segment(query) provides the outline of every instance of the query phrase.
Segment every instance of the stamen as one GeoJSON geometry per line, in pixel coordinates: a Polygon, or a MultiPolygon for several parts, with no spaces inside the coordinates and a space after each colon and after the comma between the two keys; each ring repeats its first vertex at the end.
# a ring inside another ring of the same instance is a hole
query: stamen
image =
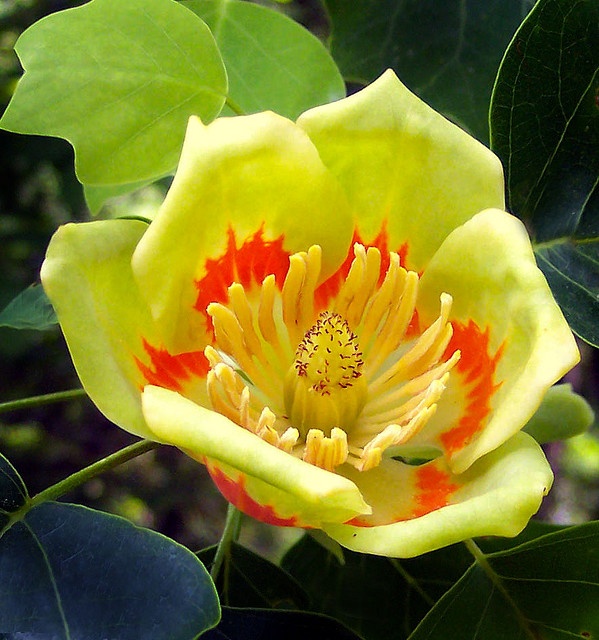
{"type": "Polygon", "coordinates": [[[375,248],[369,248],[367,252],[361,244],[355,243],[354,248],[355,258],[352,263],[346,280],[343,284],[335,302],[334,311],[345,318],[350,326],[355,327],[361,322],[364,310],[375,289],[380,273],[381,256],[379,251],[375,248]]]}
{"type": "Polygon", "coordinates": [[[315,245],[311,247],[307,253],[301,252],[291,256],[289,268],[282,290],[283,312],[283,320],[287,328],[292,343],[297,344],[302,338],[306,330],[313,323],[314,309],[314,294],[320,272],[321,260],[321,248],[315,245]]]}
{"type": "Polygon", "coordinates": [[[381,286],[372,298],[369,306],[364,317],[363,326],[361,333],[361,337],[364,345],[369,344],[372,335],[376,332],[385,316],[389,317],[389,310],[400,298],[405,287],[405,281],[407,274],[406,270],[399,266],[399,256],[395,253],[390,253],[390,263],[381,286]]]}
{"type": "Polygon", "coordinates": [[[437,362],[444,352],[452,336],[452,327],[448,320],[452,299],[448,294],[441,294],[441,313],[435,322],[425,331],[421,335],[410,349],[390,367],[384,371],[375,379],[370,382],[369,389],[374,393],[382,393],[391,386],[395,386],[399,383],[413,378],[426,371],[437,362]]]}
{"type": "Polygon", "coordinates": [[[380,431],[383,426],[392,423],[405,424],[420,411],[438,401],[445,390],[449,374],[447,373],[439,380],[435,380],[425,389],[419,393],[412,396],[409,400],[398,406],[393,407],[387,411],[376,414],[362,423],[360,433],[371,437],[380,431]]]}
{"type": "Polygon", "coordinates": [[[396,303],[389,309],[385,322],[368,353],[365,374],[372,379],[375,372],[383,365],[390,355],[396,350],[403,340],[415,310],[418,290],[418,275],[411,271],[406,273],[403,291],[396,299],[396,303]]]}
{"type": "Polygon", "coordinates": [[[442,293],[438,319],[416,338],[405,338],[415,316],[419,276],[401,267],[398,253],[389,253],[389,265],[381,282],[381,250],[356,243],[348,274],[328,310],[315,317],[315,293],[320,279],[321,249],[317,246],[289,257],[289,267],[281,291],[273,274],[263,279],[259,295],[234,282],[228,289],[228,304],[212,303],[206,308],[213,321],[215,345],[204,349],[211,368],[207,378],[208,393],[213,409],[278,448],[331,472],[347,462],[363,472],[381,463],[385,450],[405,443],[421,431],[433,415],[447,385],[449,374],[460,358],[459,350],[443,361],[453,330],[450,320],[452,297],[442,293]]]}
{"type": "Polygon", "coordinates": [[[252,356],[259,357],[263,355],[261,342],[254,329],[252,312],[243,286],[237,283],[233,283],[228,289],[229,299],[234,313],[242,333],[246,349],[252,356]]]}
{"type": "Polygon", "coordinates": [[[274,306],[276,287],[275,277],[271,274],[263,280],[261,289],[258,316],[258,325],[264,340],[277,350],[280,350],[280,343],[277,329],[274,320],[274,306]]]}
{"type": "MultiPolygon", "coordinates": [[[[259,412],[253,407],[253,401],[249,387],[244,384],[240,376],[228,365],[218,361],[207,377],[207,387],[210,400],[214,410],[271,444],[291,454],[299,438],[299,431],[294,428],[288,428],[280,435],[276,425],[278,416],[269,408],[263,406],[259,412]]],[[[207,357],[218,357],[217,353],[212,347],[207,347],[207,357]]]]}
{"type": "Polygon", "coordinates": [[[432,416],[436,410],[436,404],[424,409],[411,419],[406,425],[402,426],[395,424],[389,425],[367,444],[364,448],[359,459],[355,459],[350,462],[360,471],[366,471],[379,464],[382,459],[383,452],[390,447],[397,446],[406,442],[419,432],[432,416]]]}
{"type": "Polygon", "coordinates": [[[394,411],[400,401],[404,398],[418,395],[425,391],[436,380],[443,379],[452,368],[456,365],[460,358],[460,351],[456,351],[449,360],[433,367],[426,372],[406,382],[402,385],[390,385],[390,389],[386,392],[380,390],[377,397],[370,402],[364,410],[363,417],[376,415],[379,417],[386,407],[392,407],[391,412],[394,411]]]}
{"type": "Polygon", "coordinates": [[[310,429],[307,434],[305,447],[303,455],[303,460],[310,463],[327,470],[332,471],[338,466],[346,461],[348,456],[348,450],[347,435],[342,429],[336,428],[332,428],[330,437],[326,437],[322,431],[318,429],[310,429]]]}

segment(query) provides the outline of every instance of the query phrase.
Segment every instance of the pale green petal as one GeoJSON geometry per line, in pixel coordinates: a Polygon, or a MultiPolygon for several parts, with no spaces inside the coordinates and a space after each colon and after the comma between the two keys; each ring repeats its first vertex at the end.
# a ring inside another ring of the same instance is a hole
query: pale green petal
{"type": "Polygon", "coordinates": [[[284,249],[293,253],[318,243],[323,249],[323,278],[331,273],[345,257],[352,235],[351,215],[343,192],[322,163],[317,151],[304,131],[288,120],[273,113],[268,112],[245,117],[222,118],[205,127],[196,117],[190,119],[178,171],[164,203],[136,251],[133,262],[135,274],[154,316],[162,327],[169,348],[179,351],[195,349],[207,340],[205,318],[198,313],[190,314],[199,293],[194,281],[205,275],[206,260],[221,257],[227,248],[227,230],[233,230],[238,245],[261,229],[267,239],[284,238],[284,249]]]}
{"type": "Polygon", "coordinates": [[[497,157],[480,143],[437,113],[408,90],[391,71],[386,71],[380,78],[364,89],[346,99],[310,110],[298,118],[298,124],[305,129],[316,146],[325,164],[340,181],[352,205],[360,232],[366,241],[371,240],[386,222],[391,249],[396,250],[404,243],[408,243],[408,265],[418,271],[422,270],[450,231],[483,209],[491,207],[504,208],[504,189],[502,168],[497,157]]]}
{"type": "MultiPolygon", "coordinates": [[[[438,309],[440,293],[444,291],[453,296],[452,320],[468,323],[472,319],[483,331],[489,329],[489,350],[491,356],[501,349],[493,383],[500,385],[491,398],[491,411],[486,425],[472,441],[452,456],[451,465],[455,472],[463,471],[478,458],[503,443],[526,424],[540,404],[546,391],[579,361],[579,354],[574,338],[541,272],[537,267],[526,230],[520,221],[503,211],[489,210],[480,213],[450,235],[433,258],[422,277],[418,307],[421,320],[425,325],[433,320],[438,309]]],[[[453,413],[451,384],[457,384],[454,376],[437,412],[416,441],[422,442],[448,430],[448,418],[453,413]]]]}
{"type": "Polygon", "coordinates": [[[189,455],[200,460],[206,457],[224,464],[227,472],[233,469],[245,474],[246,489],[256,501],[268,499],[268,505],[284,516],[296,515],[300,522],[318,526],[324,521],[344,521],[356,515],[370,512],[355,484],[343,477],[323,470],[300,460],[267,443],[255,435],[230,421],[222,415],[199,406],[176,393],[158,387],[148,386],[143,393],[143,409],[148,424],[157,439],[181,448],[189,455]],[[294,512],[289,513],[290,505],[294,512]]]}
{"type": "Polygon", "coordinates": [[[130,265],[131,256],[137,243],[148,227],[144,222],[130,220],[113,220],[79,224],[69,224],[60,228],[51,240],[41,272],[42,283],[55,309],[77,371],[85,389],[100,410],[111,420],[126,430],[143,437],[151,437],[151,432],[147,429],[141,410],[140,385],[141,379],[133,355],[142,353],[142,335],[151,340],[155,336],[150,313],[135,284],[130,265]]]}
{"type": "MultiPolygon", "coordinates": [[[[474,537],[491,535],[512,537],[518,534],[538,510],[543,497],[551,487],[553,476],[550,468],[539,445],[529,436],[521,432],[499,448],[480,459],[466,473],[452,477],[461,486],[453,495],[451,503],[420,517],[382,526],[362,527],[347,525],[326,525],[322,528],[336,541],[352,550],[380,555],[396,557],[412,557],[474,537]]],[[[393,500],[393,495],[381,496],[380,500],[393,500]]],[[[372,507],[376,514],[376,503],[372,507]]]]}

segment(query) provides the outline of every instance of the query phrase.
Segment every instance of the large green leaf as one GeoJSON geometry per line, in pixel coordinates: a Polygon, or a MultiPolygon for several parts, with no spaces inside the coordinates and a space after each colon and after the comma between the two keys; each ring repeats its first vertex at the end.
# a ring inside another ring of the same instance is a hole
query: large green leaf
{"type": "Polygon", "coordinates": [[[599,347],[599,187],[599,4],[595,0],[540,0],[516,34],[502,62],[492,100],[491,117],[491,141],[493,150],[500,156],[505,166],[510,210],[526,221],[534,241],[537,259],[574,332],[599,347]]]}
{"type": "Polygon", "coordinates": [[[15,47],[26,71],[0,123],[5,128],[14,132],[57,136],[68,139],[75,148],[77,174],[82,183],[111,184],[141,181],[166,174],[176,166],[188,118],[193,113],[207,122],[220,112],[227,93],[226,73],[216,44],[207,26],[195,15],[172,0],[93,0],[82,6],[53,14],[36,23],[22,34],[15,47]]]}
{"type": "MultiPolygon", "coordinates": [[[[222,602],[227,605],[242,608],[305,609],[308,604],[308,596],[298,583],[284,570],[249,550],[237,544],[232,544],[228,557],[217,581],[217,587],[222,596],[222,602]]],[[[210,566],[214,558],[216,547],[211,547],[200,552],[199,557],[206,566],[210,566]]]]}
{"type": "Polygon", "coordinates": [[[202,636],[203,640],[303,640],[309,638],[316,638],[320,640],[362,640],[336,620],[320,615],[302,612],[253,609],[236,609],[223,607],[223,614],[221,623],[214,629],[202,636]]]}
{"type": "Polygon", "coordinates": [[[438,598],[460,578],[471,563],[471,557],[460,544],[410,560],[401,561],[343,550],[344,563],[309,536],[304,536],[284,557],[283,566],[303,587],[311,597],[313,611],[330,615],[340,620],[366,640],[382,640],[406,638],[438,598]]]}
{"type": "Polygon", "coordinates": [[[568,528],[539,538],[510,550],[482,556],[481,562],[472,567],[429,613],[411,636],[409,640],[445,640],[449,638],[483,638],[487,640],[529,640],[534,637],[543,640],[565,640],[573,638],[595,638],[599,632],[599,522],[568,528]]]}
{"type": "Polygon", "coordinates": [[[18,329],[44,330],[56,325],[58,321],[53,308],[42,287],[38,285],[32,285],[15,297],[0,313],[0,327],[8,327],[18,329]]]}
{"type": "Polygon", "coordinates": [[[220,614],[219,604],[213,583],[201,562],[187,549],[160,534],[135,526],[125,519],[75,505],[46,502],[27,510],[27,492],[18,474],[6,459],[0,456],[0,524],[4,527],[0,535],[0,637],[10,640],[21,638],[51,638],[55,640],[103,640],[110,638],[133,640],[148,638],[155,640],[193,640],[199,634],[217,624],[220,614]]]}
{"type": "MultiPolygon", "coordinates": [[[[298,580],[311,597],[312,610],[327,614],[340,620],[366,640],[400,640],[410,635],[435,603],[440,602],[432,611],[444,610],[445,604],[449,610],[453,605],[443,594],[454,592],[454,585],[462,583],[464,576],[474,562],[464,544],[458,544],[408,560],[398,560],[344,551],[344,563],[339,562],[335,555],[320,545],[310,536],[305,536],[290,549],[283,560],[283,567],[298,580]]],[[[478,544],[490,557],[499,556],[557,531],[567,533],[569,529],[532,521],[515,539],[497,538],[479,539],[478,544]]],[[[491,636],[462,633],[446,627],[442,618],[438,634],[430,638],[471,638],[513,640],[508,632],[503,636],[491,636]]],[[[465,605],[455,613],[455,620],[463,618],[470,624],[472,618],[481,613],[477,607],[470,612],[465,605]]],[[[507,610],[507,630],[512,615],[508,606],[506,610],[502,601],[496,605],[502,614],[507,610]]],[[[501,628],[501,615],[492,622],[501,628]]]]}
{"type": "Polygon", "coordinates": [[[332,23],[331,51],[345,78],[362,83],[370,82],[387,68],[393,68],[404,83],[427,102],[484,141],[488,140],[488,108],[496,71],[506,46],[531,4],[528,0],[403,0],[353,0],[326,0],[332,23]]]}
{"type": "Polygon", "coordinates": [[[271,110],[293,119],[309,108],[344,97],[345,93],[344,81],[328,51],[320,41],[302,26],[280,13],[253,3],[230,0],[189,0],[182,3],[206,21],[216,39],[225,63],[229,80],[229,96],[246,113],[271,110]]]}

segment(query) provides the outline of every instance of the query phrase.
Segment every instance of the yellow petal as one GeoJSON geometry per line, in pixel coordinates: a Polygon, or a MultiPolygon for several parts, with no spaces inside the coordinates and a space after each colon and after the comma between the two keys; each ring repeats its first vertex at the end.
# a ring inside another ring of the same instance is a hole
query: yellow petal
{"type": "MultiPolygon", "coordinates": [[[[352,236],[351,215],[343,192],[321,161],[317,151],[304,131],[283,117],[269,112],[244,117],[222,118],[205,127],[196,117],[190,119],[179,167],[165,201],[135,253],[133,265],[138,283],[167,341],[167,347],[177,352],[200,348],[207,343],[207,319],[202,309],[194,310],[202,286],[210,288],[210,283],[199,284],[206,273],[210,263],[226,258],[231,239],[237,248],[258,235],[265,244],[279,241],[285,266],[288,254],[318,243],[323,249],[323,278],[332,272],[345,257],[352,236]]],[[[254,264],[267,270],[259,276],[267,276],[270,247],[266,245],[253,259],[254,264]]]]}
{"type": "Polygon", "coordinates": [[[537,267],[528,236],[521,222],[503,211],[489,210],[480,213],[450,235],[433,258],[421,279],[418,306],[420,317],[424,324],[433,320],[439,295],[443,290],[453,296],[451,321],[457,323],[450,349],[460,348],[462,356],[435,415],[417,439],[417,443],[438,439],[448,454],[455,472],[463,471],[476,459],[503,443],[526,424],[540,404],[547,390],[578,362],[579,354],[574,338],[541,272],[537,267]],[[480,424],[464,425],[464,412],[456,414],[456,407],[463,409],[470,403],[476,403],[477,385],[484,394],[488,394],[488,412],[480,412],[480,424]],[[488,339],[483,353],[477,351],[482,344],[473,344],[465,330],[463,344],[456,340],[462,326],[467,328],[473,322],[488,339]],[[492,378],[484,381],[480,376],[485,358],[492,366],[492,378]]]}
{"type": "Polygon", "coordinates": [[[211,472],[219,469],[224,476],[223,483],[228,479],[233,484],[243,483],[239,493],[243,498],[270,508],[279,519],[292,519],[300,526],[319,526],[324,522],[343,522],[358,514],[369,513],[370,509],[363,499],[357,487],[348,479],[309,464],[273,446],[219,414],[199,406],[174,392],[149,385],[143,392],[143,410],[148,424],[156,439],[178,447],[194,458],[207,462],[211,472]]]}
{"type": "Polygon", "coordinates": [[[364,242],[371,242],[385,224],[391,250],[397,250],[407,242],[409,267],[421,271],[445,238],[452,230],[483,209],[491,207],[504,208],[504,188],[502,167],[497,157],[480,143],[436,112],[408,90],[390,69],[369,86],[350,97],[306,112],[297,121],[305,129],[316,146],[324,163],[341,183],[354,210],[355,219],[364,242]]]}
{"type": "Polygon", "coordinates": [[[140,387],[142,380],[133,355],[144,356],[142,337],[152,339],[156,337],[150,313],[134,282],[130,264],[131,256],[137,243],[147,228],[146,223],[130,220],[111,220],[80,224],[71,224],[61,227],[52,238],[41,272],[43,286],[55,309],[78,374],[86,391],[105,416],[123,428],[142,437],[151,437],[141,413],[140,387]]]}
{"type": "MultiPolygon", "coordinates": [[[[453,475],[441,459],[433,463],[446,477],[446,484],[456,486],[447,496],[447,504],[420,516],[384,525],[360,526],[331,524],[323,527],[326,533],[341,544],[352,550],[380,555],[398,557],[412,557],[474,537],[492,535],[512,537],[520,532],[539,508],[543,497],[551,486],[553,478],[551,470],[538,444],[528,435],[521,432],[499,448],[480,459],[466,472],[458,476],[453,475]]],[[[387,472],[387,485],[376,478],[368,479],[368,474],[363,474],[364,478],[360,485],[366,499],[372,502],[374,519],[379,507],[389,510],[397,499],[396,482],[389,482],[392,474],[387,472]]],[[[398,475],[417,474],[419,467],[398,468],[398,475]]],[[[405,504],[413,501],[415,496],[400,496],[399,501],[405,504]]]]}

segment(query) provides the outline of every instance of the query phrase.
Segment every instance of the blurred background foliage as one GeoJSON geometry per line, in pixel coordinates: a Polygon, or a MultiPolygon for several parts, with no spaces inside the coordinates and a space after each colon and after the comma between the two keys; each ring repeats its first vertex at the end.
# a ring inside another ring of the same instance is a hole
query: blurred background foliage
{"type": "MultiPolygon", "coordinates": [[[[39,279],[39,269],[50,237],[60,223],[89,219],[82,188],[74,175],[72,149],[65,140],[13,134],[0,130],[0,310],[21,291],[39,279]]],[[[226,509],[225,503],[211,483],[203,467],[173,449],[165,447],[149,453],[104,476],[96,479],[65,499],[118,514],[163,533],[195,550],[218,541],[226,509]]],[[[134,441],[133,437],[110,424],[86,398],[0,415],[0,451],[13,462],[33,494],[92,462],[134,441]]],[[[0,328],[0,402],[74,388],[80,386],[58,328],[44,332],[22,331],[0,328]]],[[[546,448],[556,473],[556,484],[542,508],[542,518],[561,523],[576,523],[599,518],[599,435],[596,427],[590,433],[546,448]]],[[[0,113],[6,107],[22,70],[13,49],[20,32],[44,15],[84,3],[55,0],[0,0],[0,113]]],[[[568,377],[575,390],[587,398],[597,412],[599,395],[599,359],[597,350],[582,344],[583,361],[568,377]]],[[[283,10],[325,40],[328,34],[326,14],[318,0],[295,1],[285,5],[263,2],[283,10]]],[[[161,198],[166,185],[154,185],[104,210],[102,216],[143,215],[149,217],[161,198]]],[[[244,543],[266,552],[279,547],[280,531],[257,524],[246,529],[244,543]]]]}

